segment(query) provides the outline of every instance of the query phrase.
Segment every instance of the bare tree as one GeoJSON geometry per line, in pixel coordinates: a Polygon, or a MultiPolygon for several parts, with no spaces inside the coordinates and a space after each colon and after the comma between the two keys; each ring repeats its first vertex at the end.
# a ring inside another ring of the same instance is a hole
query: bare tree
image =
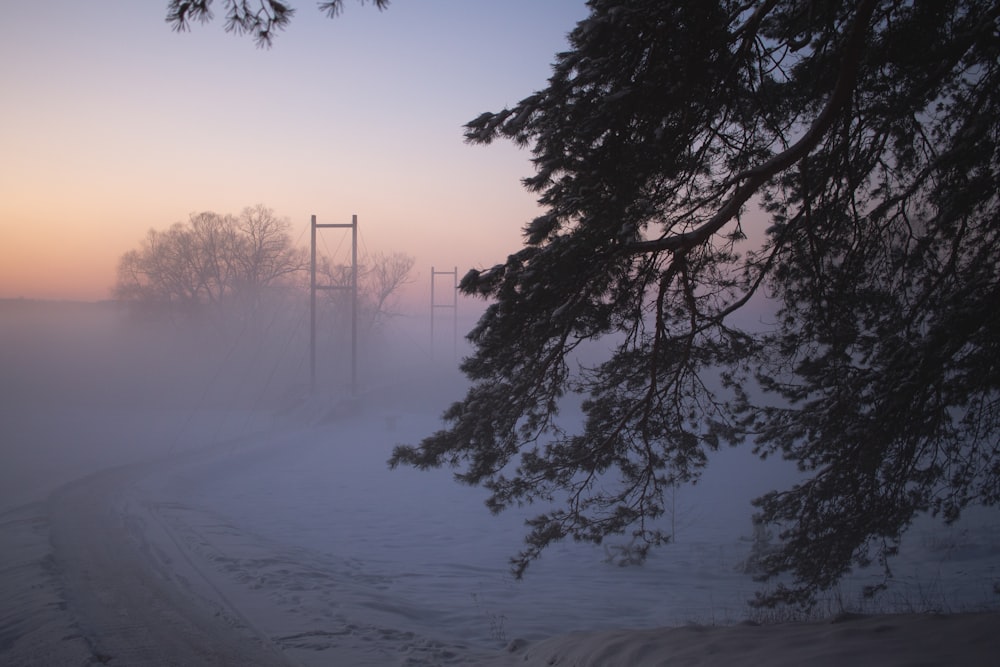
{"type": "Polygon", "coordinates": [[[415,261],[415,257],[399,252],[384,254],[380,252],[373,255],[364,271],[365,300],[369,308],[370,329],[378,329],[390,318],[398,314],[397,307],[398,292],[403,286],[411,281],[411,274],[415,261]]]}
{"type": "Polygon", "coordinates": [[[294,275],[305,270],[306,260],[304,250],[294,247],[288,234],[289,220],[276,217],[271,209],[258,205],[243,210],[239,217],[208,212],[192,214],[187,223],[176,223],[165,231],[150,230],[138,249],[126,252],[119,261],[116,297],[128,303],[169,313],[189,315],[209,311],[220,317],[235,314],[242,318],[249,316],[260,304],[266,290],[291,283],[294,275]]]}
{"type": "MultiPolygon", "coordinates": [[[[396,252],[385,254],[377,251],[359,265],[358,306],[359,328],[369,334],[374,333],[383,327],[389,319],[398,314],[398,293],[403,286],[411,281],[411,274],[416,258],[404,253],[396,252]]],[[[350,322],[351,300],[350,288],[351,282],[351,269],[349,265],[333,264],[326,258],[321,258],[316,269],[324,285],[343,288],[324,291],[326,306],[333,315],[335,321],[346,323],[350,322]]]]}
{"type": "Polygon", "coordinates": [[[284,218],[278,218],[271,209],[259,204],[244,209],[234,223],[240,246],[234,254],[238,268],[236,280],[240,293],[254,306],[258,305],[263,292],[271,286],[288,284],[297,275],[301,275],[308,266],[308,259],[303,249],[294,247],[288,234],[289,221],[284,218]]]}

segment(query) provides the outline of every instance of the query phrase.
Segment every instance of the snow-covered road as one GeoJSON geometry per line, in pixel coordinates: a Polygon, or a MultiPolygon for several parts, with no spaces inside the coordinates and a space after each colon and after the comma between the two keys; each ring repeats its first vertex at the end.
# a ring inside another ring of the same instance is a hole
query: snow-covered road
{"type": "Polygon", "coordinates": [[[32,552],[7,550],[2,585],[6,592],[34,577],[23,598],[9,605],[9,617],[30,620],[5,626],[6,659],[15,664],[63,664],[77,661],[46,659],[38,646],[55,647],[109,664],[186,664],[423,665],[467,664],[498,651],[514,638],[537,639],[569,630],[669,623],[668,611],[687,615],[706,589],[705,574],[720,568],[729,601],[717,596],[718,620],[732,620],[751,583],[732,568],[736,557],[715,545],[692,541],[673,565],[670,591],[648,586],[649,569],[618,568],[603,562],[603,551],[565,544],[535,566],[526,582],[514,582],[507,571],[507,557],[518,548],[524,515],[492,517],[482,505],[482,491],[455,485],[448,472],[388,471],[384,463],[394,442],[414,440],[437,427],[437,419],[423,412],[388,409],[392,402],[375,403],[364,414],[303,426],[285,419],[266,429],[209,446],[158,453],[144,462],[105,469],[58,488],[47,500],[4,515],[4,544],[35,545],[32,552]]]}
{"type": "MultiPolygon", "coordinates": [[[[58,489],[37,516],[39,534],[47,529],[52,552],[39,559],[66,615],[58,622],[73,629],[59,640],[71,639],[99,663],[129,665],[275,665],[280,664],[419,665],[467,664],[476,652],[465,642],[441,642],[429,634],[450,634],[447,614],[436,613],[433,599],[425,607],[399,596],[394,584],[411,576],[406,572],[385,573],[356,556],[343,556],[323,549],[309,534],[352,532],[351,524],[367,521],[361,513],[341,511],[341,520],[318,517],[341,493],[357,494],[342,483],[351,478],[365,487],[363,470],[341,468],[339,482],[327,467],[337,461],[325,454],[319,472],[340,490],[330,498],[310,497],[301,480],[291,479],[281,465],[311,451],[330,451],[330,427],[259,434],[187,453],[101,471],[58,489]],[[295,530],[318,518],[321,525],[300,533],[298,542],[274,540],[273,528],[289,522],[295,530]],[[285,495],[277,502],[267,502],[277,483],[285,495]]],[[[50,664],[27,653],[8,655],[16,664],[50,664]]]]}
{"type": "Polygon", "coordinates": [[[171,530],[159,508],[135,482],[148,472],[148,466],[129,466],[93,475],[59,490],[49,501],[51,538],[56,571],[64,585],[65,600],[81,634],[99,662],[127,665],[287,665],[284,656],[216,585],[207,565],[171,530]]]}
{"type": "MultiPolygon", "coordinates": [[[[303,366],[281,345],[258,347],[249,340],[237,351],[206,347],[203,332],[128,326],[106,308],[17,305],[0,324],[0,666],[293,664],[303,666],[547,665],[551,664],[656,665],[669,653],[699,665],[718,665],[753,643],[771,664],[886,664],[885,651],[909,646],[914,658],[974,652],[951,664],[993,664],[1000,647],[995,613],[949,627],[944,638],[904,619],[802,628],[727,626],[745,620],[756,585],[739,567],[750,549],[750,498],[789,483],[789,466],[780,461],[759,462],[746,448],[717,452],[698,486],[679,489],[664,520],[676,538],[639,567],[619,567],[607,558],[627,548],[627,536],[602,547],[571,543],[553,545],[519,582],[509,575],[508,558],[521,549],[525,518],[546,508],[515,509],[493,517],[484,506],[485,491],[456,484],[450,470],[388,470],[385,463],[395,443],[415,443],[440,427],[439,415],[466,387],[456,369],[422,362],[402,343],[392,355],[372,359],[366,394],[350,410],[339,409],[330,395],[302,399],[303,366]]],[[[995,509],[950,527],[920,522],[907,534],[891,588],[866,611],[961,611],[998,607],[1000,528],[995,509]]],[[[836,614],[841,604],[856,609],[859,586],[879,578],[877,573],[857,573],[821,604],[820,613],[836,614]]]]}
{"type": "MultiPolygon", "coordinates": [[[[621,568],[606,562],[603,549],[574,544],[557,545],[517,583],[507,573],[507,558],[518,548],[526,512],[491,516],[482,505],[483,491],[454,484],[448,471],[386,470],[385,461],[394,442],[413,442],[438,426],[433,412],[384,396],[368,401],[357,414],[317,420],[314,413],[287,416],[252,431],[202,447],[158,449],[139,463],[107,468],[59,488],[45,501],[1,514],[0,588],[6,596],[0,624],[0,663],[15,665],[107,664],[116,665],[464,665],[504,659],[504,650],[569,632],[739,622],[756,585],[737,568],[749,549],[740,523],[726,514],[726,507],[742,507],[755,490],[734,485],[731,470],[747,464],[732,452],[716,461],[718,475],[677,496],[677,542],[656,553],[644,567],[621,568]]],[[[963,586],[990,602],[990,585],[996,578],[997,530],[980,534],[939,534],[922,538],[920,557],[933,562],[913,576],[924,602],[975,605],[976,597],[957,598],[963,586]]],[[[907,562],[897,572],[906,584],[907,562]]],[[[757,475],[756,484],[772,483],[757,475]]]]}

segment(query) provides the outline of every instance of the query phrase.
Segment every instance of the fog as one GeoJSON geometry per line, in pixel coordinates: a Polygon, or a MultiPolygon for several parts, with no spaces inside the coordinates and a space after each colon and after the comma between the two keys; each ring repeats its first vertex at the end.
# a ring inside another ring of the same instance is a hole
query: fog
{"type": "MultiPolygon", "coordinates": [[[[84,473],[196,447],[257,430],[261,425],[309,400],[335,405],[352,393],[350,322],[333,322],[320,310],[316,349],[316,397],[310,397],[309,304],[297,298],[258,314],[253,321],[151,317],[114,302],[87,303],[17,299],[0,301],[0,412],[4,465],[0,471],[0,508],[44,498],[54,487],[84,473]]],[[[400,314],[378,330],[359,332],[356,391],[361,395],[419,382],[426,409],[435,414],[460,395],[455,387],[457,358],[467,350],[465,340],[453,340],[451,314],[437,316],[435,342],[431,348],[427,314],[400,314]]],[[[462,326],[472,326],[476,313],[461,313],[462,326]]]]}
{"type": "MultiPolygon", "coordinates": [[[[526,518],[545,508],[524,508],[493,516],[484,507],[485,491],[455,484],[451,471],[388,470],[384,463],[395,443],[414,443],[439,428],[441,411],[462,395],[466,383],[455,368],[467,345],[453,340],[450,313],[438,319],[432,348],[429,317],[405,313],[359,339],[357,391],[351,391],[350,341],[343,324],[320,320],[317,348],[317,389],[310,392],[308,315],[303,304],[288,303],[255,322],[188,323],[137,316],[113,303],[90,304],[15,300],[0,303],[0,500],[5,558],[0,594],[10,601],[0,648],[16,658],[34,651],[46,632],[65,638],[49,663],[87,655],[121,655],[154,639],[136,639],[134,628],[105,620],[116,616],[89,597],[104,571],[116,594],[114,607],[148,615],[137,585],[119,583],[121,571],[135,571],[138,581],[158,580],[157,595],[173,604],[168,627],[204,607],[284,660],[299,664],[461,664],[498,650],[515,638],[535,639],[576,630],[738,622],[755,614],[746,604],[758,586],[741,568],[752,547],[751,497],[793,482],[797,473],[783,461],[758,462],[744,447],[717,452],[699,484],[678,489],[669,518],[676,537],[641,566],[629,566],[626,538],[603,545],[556,544],[517,582],[510,577],[507,558],[519,552],[526,518]]],[[[879,572],[859,573],[845,583],[823,609],[870,604],[881,610],[922,605],[961,611],[995,603],[1000,530],[992,518],[947,529],[919,524],[895,568],[898,580],[880,602],[859,602],[859,587],[878,579],[879,572]]],[[[468,331],[478,313],[466,307],[457,328],[468,331]]]]}

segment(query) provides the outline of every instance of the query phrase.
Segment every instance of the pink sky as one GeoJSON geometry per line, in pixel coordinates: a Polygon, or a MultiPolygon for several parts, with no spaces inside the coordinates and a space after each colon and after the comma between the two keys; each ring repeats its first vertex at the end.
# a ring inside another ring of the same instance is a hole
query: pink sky
{"type": "Polygon", "coordinates": [[[50,0],[10,4],[4,11],[5,36],[0,53],[0,298],[107,299],[120,255],[136,245],[149,228],[163,229],[197,211],[235,212],[261,202],[292,222],[292,236],[307,244],[309,215],[316,214],[322,222],[347,222],[357,213],[363,249],[415,255],[417,280],[427,282],[431,268],[492,266],[520,247],[520,227],[537,212],[533,196],[523,190],[519,179],[532,173],[528,153],[503,143],[484,148],[464,144],[461,126],[482,112],[498,110],[545,86],[554,54],[566,48],[565,36],[586,12],[583,0],[508,0],[501,4],[463,0],[394,0],[386,13],[348,0],[343,15],[331,21],[304,0],[290,29],[279,35],[272,50],[258,50],[250,39],[224,34],[221,20],[176,35],[164,21],[167,0],[140,2],[50,0]]]}

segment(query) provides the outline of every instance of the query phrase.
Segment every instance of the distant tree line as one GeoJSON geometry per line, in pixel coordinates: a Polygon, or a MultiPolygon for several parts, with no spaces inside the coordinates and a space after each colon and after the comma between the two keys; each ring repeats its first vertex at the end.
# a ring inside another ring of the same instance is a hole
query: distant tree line
{"type": "Polygon", "coordinates": [[[287,231],[289,221],[277,218],[269,208],[260,205],[246,208],[237,216],[206,212],[192,214],[186,223],[177,222],[164,231],[150,229],[138,248],[126,252],[120,259],[115,297],[146,309],[173,314],[194,315],[210,309],[221,315],[231,309],[257,306],[267,289],[294,284],[297,275],[308,268],[308,258],[302,249],[295,248],[287,231]]]}
{"type": "MultiPolygon", "coordinates": [[[[239,215],[204,212],[191,214],[187,222],[177,222],[165,230],[150,229],[137,248],[125,252],[119,260],[114,297],[143,315],[183,320],[208,319],[221,324],[249,321],[259,317],[263,305],[305,296],[309,283],[309,258],[306,249],[296,246],[288,232],[291,223],[266,206],[258,204],[244,209],[239,215]]],[[[395,253],[376,253],[359,261],[359,325],[370,332],[382,325],[395,313],[397,291],[409,281],[415,261],[411,255],[395,253]]],[[[325,285],[349,285],[351,266],[334,264],[329,258],[321,257],[318,263],[319,281],[325,285]]],[[[337,321],[343,321],[350,308],[350,293],[345,290],[322,291],[322,306],[338,314],[337,321]]]]}

